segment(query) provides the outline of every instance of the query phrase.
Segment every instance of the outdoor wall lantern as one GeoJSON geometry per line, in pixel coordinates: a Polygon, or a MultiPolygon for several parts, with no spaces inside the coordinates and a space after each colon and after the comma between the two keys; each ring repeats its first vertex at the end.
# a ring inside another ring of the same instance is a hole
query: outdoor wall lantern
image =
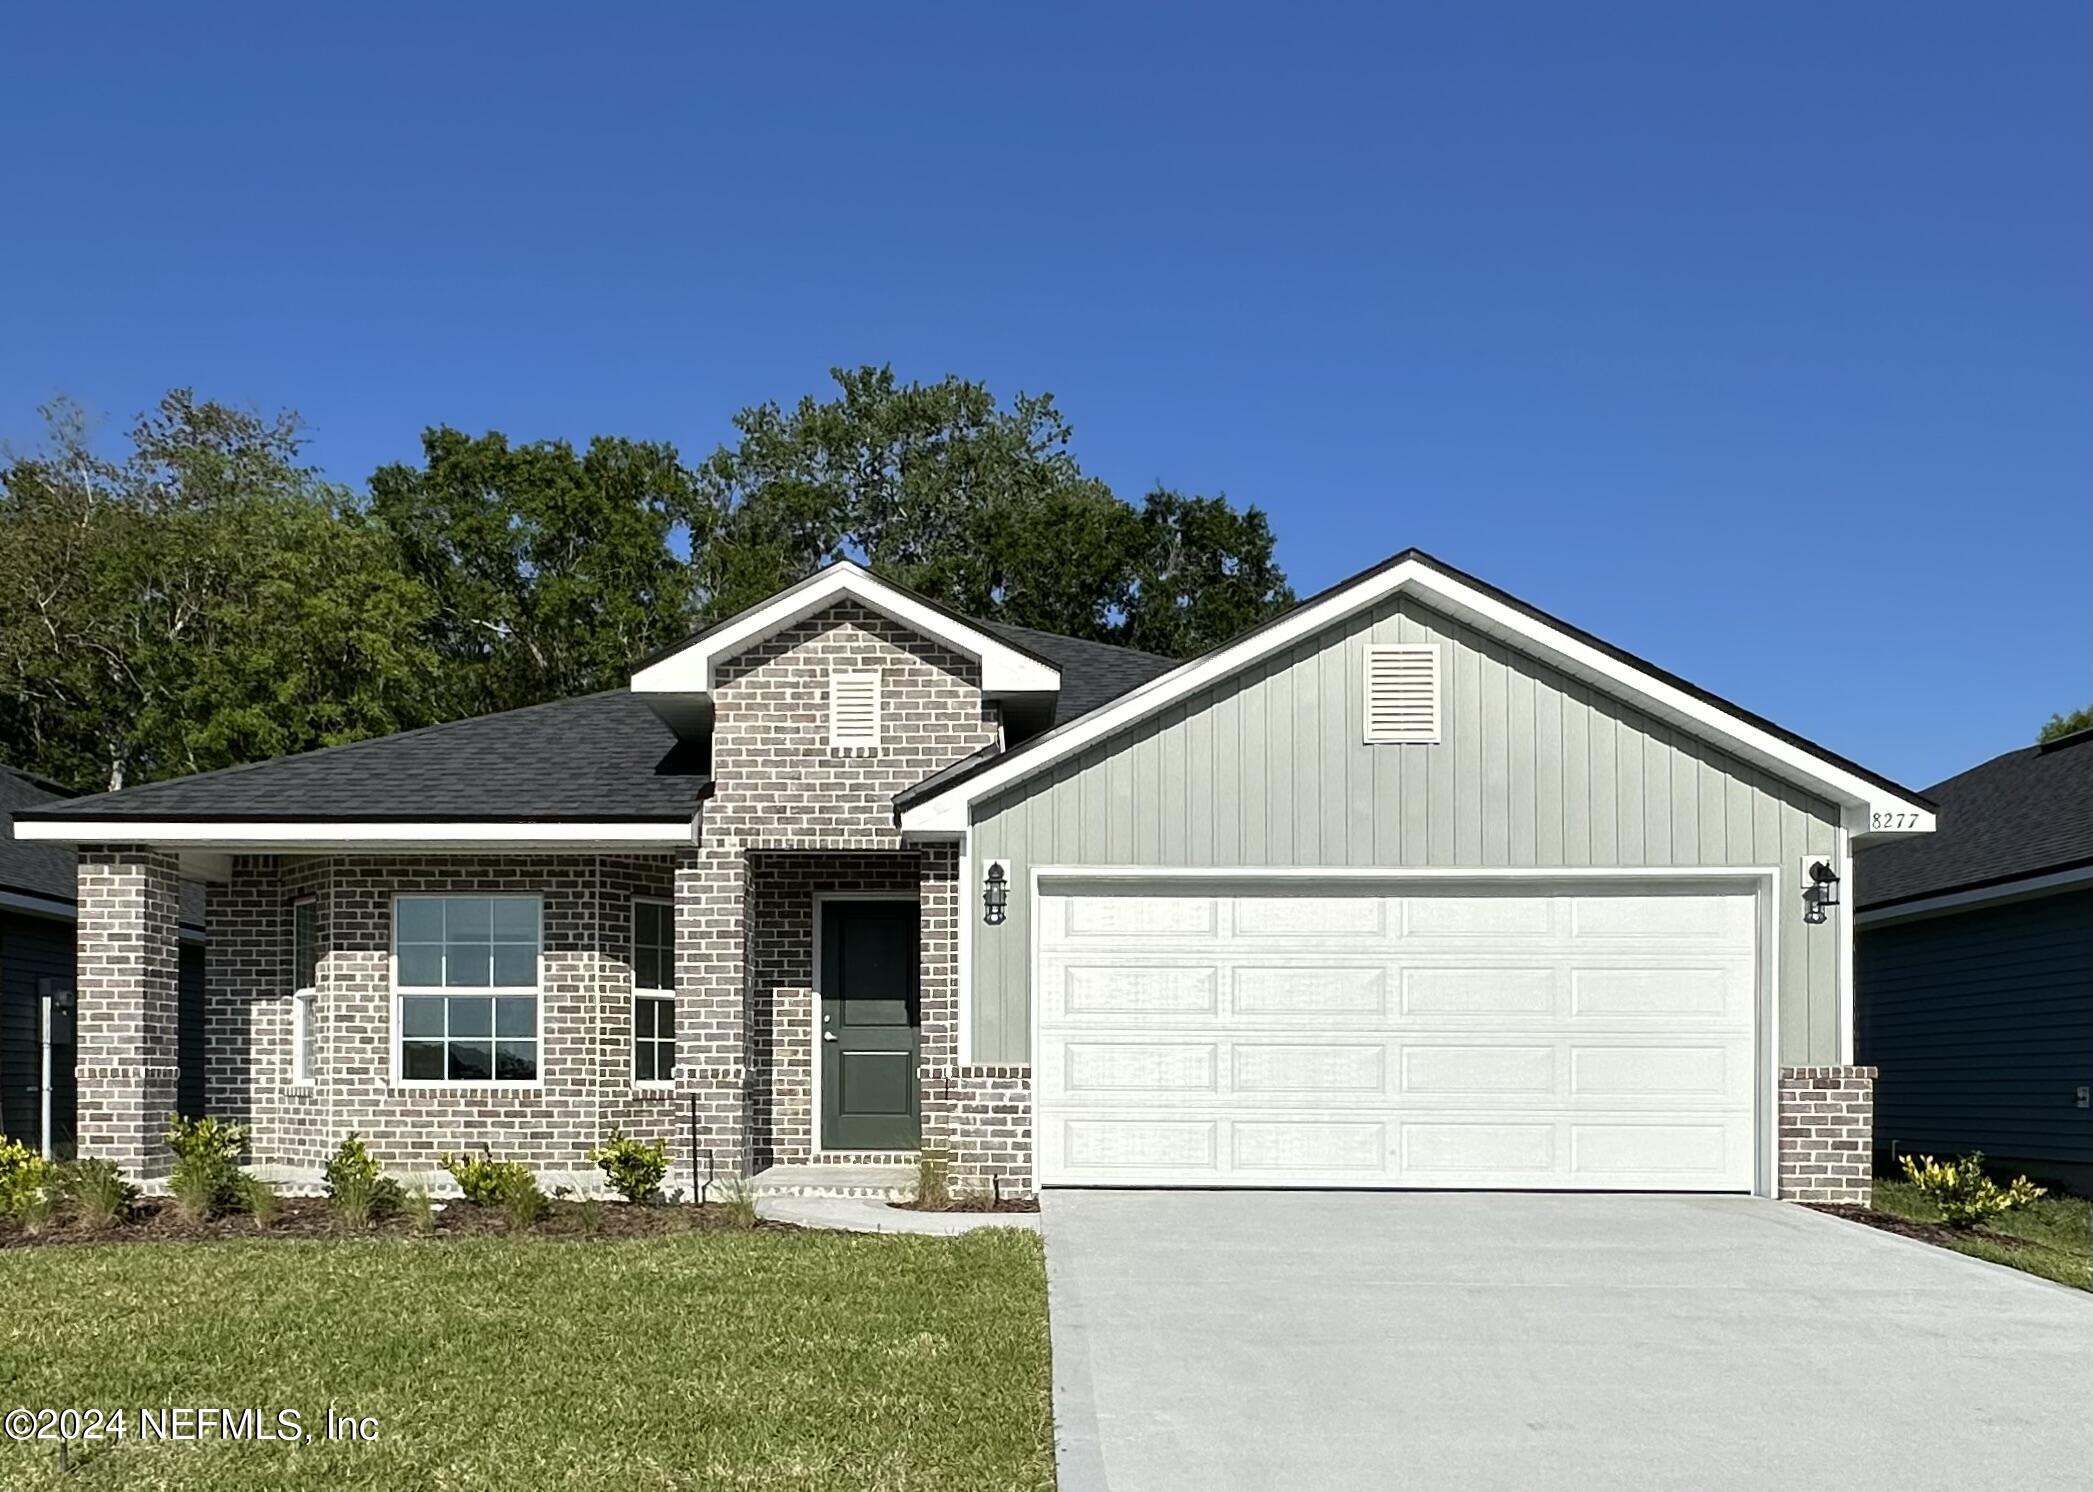
{"type": "Polygon", "coordinates": [[[1826,921],[1828,911],[1839,904],[1839,877],[1828,861],[1813,860],[1807,863],[1807,883],[1802,891],[1805,903],[1804,922],[1810,924],[1821,924],[1826,921]]]}
{"type": "Polygon", "coordinates": [[[1009,886],[1007,869],[1002,861],[990,861],[987,867],[982,891],[984,923],[991,926],[998,926],[1006,922],[1009,886]]]}

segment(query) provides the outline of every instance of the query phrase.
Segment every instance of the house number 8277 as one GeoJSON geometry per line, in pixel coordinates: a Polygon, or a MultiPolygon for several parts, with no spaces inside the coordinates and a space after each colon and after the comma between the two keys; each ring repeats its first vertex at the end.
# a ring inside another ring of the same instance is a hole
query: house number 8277
{"type": "Polygon", "coordinates": [[[1921,815],[1912,811],[1876,811],[1871,814],[1871,826],[1874,831],[1916,829],[1921,815]]]}

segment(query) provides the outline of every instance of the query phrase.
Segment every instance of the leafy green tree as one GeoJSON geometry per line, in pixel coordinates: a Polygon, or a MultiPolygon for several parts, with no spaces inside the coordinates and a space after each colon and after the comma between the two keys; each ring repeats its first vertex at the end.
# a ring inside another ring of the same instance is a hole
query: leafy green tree
{"type": "Polygon", "coordinates": [[[416,641],[433,609],[424,591],[401,567],[390,535],[299,461],[299,422],[291,413],[268,419],[175,390],[133,425],[121,459],[99,456],[75,406],[47,408],[45,446],[0,468],[0,755],[81,788],[117,787],[356,739],[427,722],[431,655],[416,641]]]}
{"type": "Polygon", "coordinates": [[[2038,734],[2038,741],[2045,743],[2082,730],[2093,728],[2093,705],[2067,713],[2054,714],[2038,734]]]}
{"type": "Polygon", "coordinates": [[[773,402],[744,409],[733,420],[740,437],[700,464],[696,487],[716,518],[712,542],[693,554],[706,612],[730,615],[835,559],[850,558],[968,614],[1180,654],[1202,650],[1291,604],[1291,593],[1273,558],[1270,528],[1261,512],[1158,488],[1137,511],[1081,470],[1071,451],[1073,432],[1049,395],[1018,395],[1006,409],[985,385],[950,376],[934,384],[900,383],[888,367],[831,370],[839,393],[827,402],[806,395],[790,411],[773,402]]]}
{"type": "Polygon", "coordinates": [[[451,719],[617,686],[641,657],[693,630],[691,574],[672,543],[681,535],[703,550],[711,520],[673,446],[598,436],[579,454],[564,440],[513,445],[499,432],[473,437],[445,426],[423,432],[423,464],[384,466],[370,480],[370,510],[398,539],[408,570],[437,600],[429,640],[442,661],[439,708],[451,719]]]}

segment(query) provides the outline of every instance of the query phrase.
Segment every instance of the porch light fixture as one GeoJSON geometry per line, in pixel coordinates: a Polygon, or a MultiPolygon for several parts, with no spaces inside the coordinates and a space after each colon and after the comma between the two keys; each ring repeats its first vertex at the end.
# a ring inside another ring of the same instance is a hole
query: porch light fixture
{"type": "Polygon", "coordinates": [[[982,891],[984,923],[991,926],[1001,925],[1006,921],[1009,887],[1007,871],[1002,861],[991,861],[986,870],[982,891]]]}
{"type": "Polygon", "coordinates": [[[1828,861],[1816,860],[1807,865],[1808,883],[1802,892],[1805,903],[1804,922],[1812,925],[1825,923],[1829,909],[1839,905],[1839,877],[1828,861]]]}

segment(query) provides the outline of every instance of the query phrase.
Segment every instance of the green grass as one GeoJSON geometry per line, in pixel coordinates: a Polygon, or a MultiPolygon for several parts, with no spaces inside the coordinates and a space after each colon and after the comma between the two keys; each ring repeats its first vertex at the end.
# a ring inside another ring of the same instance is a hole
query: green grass
{"type": "Polygon", "coordinates": [[[281,1241],[0,1250],[0,1406],[297,1408],[308,1434],[321,1435],[328,1407],[378,1419],[377,1444],[145,1444],[136,1438],[74,1450],[71,1474],[58,1473],[55,1446],[0,1443],[0,1487],[238,1492],[256,1488],[613,1489],[695,1488],[902,1492],[1051,1492],[1053,1481],[1046,1300],[1038,1237],[999,1229],[946,1240],[761,1230],[591,1242],[524,1239],[281,1241]]]}
{"type": "MultiPolygon", "coordinates": [[[[2083,1197],[2050,1195],[1968,1233],[1946,1232],[1940,1242],[1956,1251],[2004,1264],[2082,1289],[2093,1289],[2093,1202],[2083,1197]]],[[[1917,1222],[1938,1223],[1941,1216],[1930,1200],[1905,1180],[1876,1179],[1873,1189],[1873,1206],[1879,1211],[1917,1222]]]]}

